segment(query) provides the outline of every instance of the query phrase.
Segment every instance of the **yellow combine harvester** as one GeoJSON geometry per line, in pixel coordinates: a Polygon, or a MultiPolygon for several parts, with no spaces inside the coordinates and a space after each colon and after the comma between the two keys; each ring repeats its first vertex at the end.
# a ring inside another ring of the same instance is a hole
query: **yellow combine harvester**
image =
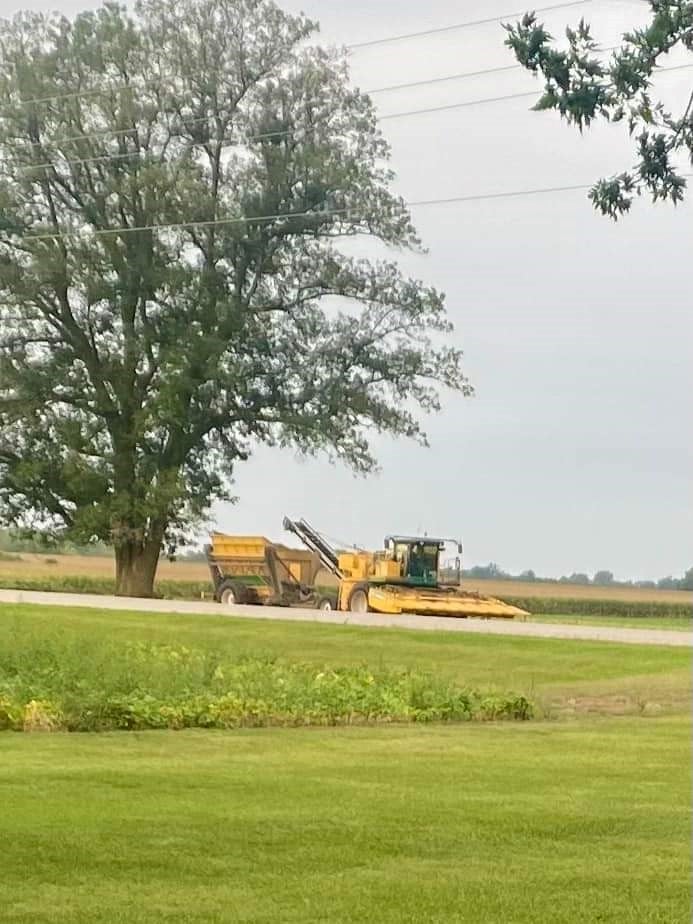
{"type": "Polygon", "coordinates": [[[230,605],[243,603],[335,609],[360,613],[411,614],[460,617],[513,618],[529,615],[524,611],[498,599],[463,590],[460,585],[462,547],[457,541],[418,537],[393,536],[386,539],[384,550],[378,552],[356,551],[338,552],[304,520],[295,521],[284,518],[284,528],[298,537],[309,551],[296,550],[272,543],[262,537],[239,537],[214,533],[207,554],[217,601],[230,605]],[[320,572],[331,573],[336,585],[333,589],[316,587],[320,572]],[[457,557],[446,567],[441,561],[441,555],[453,544],[457,557]]]}

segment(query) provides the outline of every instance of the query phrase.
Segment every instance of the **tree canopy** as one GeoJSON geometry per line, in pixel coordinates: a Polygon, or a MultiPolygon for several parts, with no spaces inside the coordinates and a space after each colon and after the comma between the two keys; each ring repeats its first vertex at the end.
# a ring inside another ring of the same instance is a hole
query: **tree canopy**
{"type": "Polygon", "coordinates": [[[391,191],[390,153],[368,97],[349,85],[344,55],[308,43],[317,26],[303,16],[289,16],[268,0],[140,0],[131,12],[113,2],[70,19],[26,12],[0,26],[0,523],[62,530],[79,540],[100,539],[114,544],[119,593],[150,593],[162,542],[177,540],[208,513],[212,501],[228,498],[234,468],[260,442],[328,455],[364,473],[373,469],[372,434],[383,433],[426,441],[419,414],[439,409],[439,386],[469,393],[440,292],[404,275],[385,248],[421,250],[405,202],[391,191]],[[363,235],[383,245],[382,260],[350,256],[349,243],[363,235]]]}
{"type": "Polygon", "coordinates": [[[533,13],[527,13],[520,22],[505,27],[508,33],[506,44],[511,48],[520,64],[545,80],[544,92],[534,108],[538,110],[557,110],[564,119],[581,131],[598,119],[614,122],[624,121],[635,144],[636,164],[613,177],[599,180],[589,194],[597,210],[615,219],[629,211],[636,195],[649,194],[654,201],[665,199],[677,203],[684,198],[687,185],[685,171],[693,162],[693,89],[683,112],[673,113],[652,96],[652,81],[666,58],[676,47],[693,52],[693,0],[648,0],[652,15],[648,26],[625,33],[621,47],[606,62],[588,24],[582,20],[576,29],[566,29],[567,50],[559,50],[552,44],[553,39],[533,13]]]}

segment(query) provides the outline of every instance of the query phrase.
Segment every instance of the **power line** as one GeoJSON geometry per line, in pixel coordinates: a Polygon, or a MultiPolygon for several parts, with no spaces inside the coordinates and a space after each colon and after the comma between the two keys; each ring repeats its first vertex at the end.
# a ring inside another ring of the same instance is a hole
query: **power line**
{"type": "MultiPolygon", "coordinates": [[[[101,229],[91,229],[92,236],[107,236],[154,231],[172,231],[189,228],[204,228],[286,220],[309,217],[338,216],[358,219],[357,208],[343,208],[330,210],[290,212],[256,216],[246,216],[221,219],[197,220],[166,224],[158,224],[101,229]]],[[[573,184],[559,186],[531,188],[422,200],[413,200],[403,204],[410,208],[421,208],[473,202],[527,197],[568,192],[590,190],[594,184],[573,184]]],[[[83,230],[40,233],[18,236],[21,241],[40,241],[83,237],[83,230]]],[[[685,173],[681,176],[689,180],[693,173],[685,173]]]]}
{"type": "MultiPolygon", "coordinates": [[[[467,79],[475,77],[517,70],[525,70],[521,64],[510,64],[489,68],[458,73],[454,74],[385,86],[365,91],[369,95],[419,87],[467,79]]],[[[614,51],[622,46],[616,45],[595,50],[604,53],[614,51]]]]}
{"type": "MultiPolygon", "coordinates": [[[[513,12],[490,18],[464,22],[408,34],[385,37],[365,42],[355,43],[345,46],[350,50],[413,38],[448,32],[501,21],[506,18],[523,15],[525,11],[513,12]]],[[[83,98],[84,97],[104,95],[122,91],[140,91],[142,87],[137,87],[130,84],[121,84],[120,86],[104,87],[55,95],[22,99],[18,101],[21,105],[32,105],[83,98]]],[[[536,9],[537,13],[572,7],[592,2],[592,0],[565,0],[567,1],[536,9]]],[[[155,84],[145,83],[145,87],[161,85],[159,80],[155,84]]]]}
{"type": "MultiPolygon", "coordinates": [[[[379,115],[377,120],[382,121],[398,118],[411,117],[420,115],[464,108],[471,106],[487,104],[504,101],[532,97],[536,98],[541,91],[534,88],[534,90],[511,94],[506,94],[494,97],[488,97],[441,105],[434,107],[424,107],[419,109],[379,115]]],[[[666,72],[684,69],[693,67],[693,63],[669,66],[657,68],[658,72],[666,72]]]]}
{"type": "MultiPolygon", "coordinates": [[[[55,139],[47,139],[46,144],[61,145],[110,137],[114,138],[121,137],[134,136],[140,131],[137,126],[124,129],[104,129],[96,132],[55,139]]],[[[402,85],[373,90],[365,91],[368,95],[395,89],[410,88],[446,81],[451,81],[467,76],[477,76],[471,73],[420,81],[402,85]]],[[[518,94],[509,94],[504,96],[478,99],[469,101],[449,107],[440,107],[440,109],[468,105],[474,105],[494,102],[506,99],[518,98],[523,96],[536,95],[537,90],[526,93],[518,94]]],[[[282,130],[266,132],[247,137],[246,141],[262,140],[266,138],[275,138],[296,133],[296,130],[282,130]]],[[[188,119],[184,119],[175,127],[179,130],[194,125],[205,124],[210,121],[210,115],[188,119]]],[[[407,116],[411,114],[418,114],[418,110],[413,113],[395,113],[377,117],[380,119],[388,119],[407,116]]],[[[515,69],[518,65],[504,67],[475,72],[479,74],[515,69]]],[[[424,111],[439,111],[438,106],[424,111]]],[[[31,142],[32,145],[41,145],[45,142],[31,142]]],[[[155,122],[150,128],[158,127],[155,122]]],[[[307,129],[300,129],[297,131],[307,131],[307,129]]],[[[35,167],[45,166],[40,164],[35,167]]],[[[693,67],[693,64],[685,66],[693,67]]]]}
{"type": "Polygon", "coordinates": [[[420,109],[391,113],[378,116],[379,121],[413,117],[426,114],[443,112],[472,106],[530,97],[537,98],[537,90],[533,90],[515,94],[508,94],[495,97],[476,99],[433,107],[425,107],[420,109]]]}
{"type": "MultiPolygon", "coordinates": [[[[533,90],[517,94],[508,94],[496,97],[477,99],[439,106],[388,114],[377,116],[379,121],[413,117],[431,113],[435,113],[478,105],[488,104],[507,100],[537,96],[537,91],[533,90]]],[[[89,163],[107,162],[137,157],[138,151],[130,151],[110,154],[97,155],[76,159],[64,159],[58,162],[54,161],[26,165],[19,168],[20,173],[28,173],[61,165],[65,166],[72,165],[77,166],[89,163]]],[[[237,142],[229,141],[223,145],[227,147],[268,139],[281,138],[303,133],[310,134],[318,130],[318,125],[311,129],[290,129],[250,136],[237,142]]],[[[85,140],[102,137],[100,133],[95,136],[82,136],[82,138],[62,139],[57,143],[67,143],[68,141],[85,140]]],[[[133,128],[126,131],[113,134],[133,134],[133,128]]],[[[224,141],[224,139],[209,138],[210,141],[224,141]]],[[[209,118],[205,117],[203,121],[207,122],[209,118]]]]}
{"type": "MultiPolygon", "coordinates": [[[[511,64],[490,68],[419,80],[376,88],[365,91],[368,96],[389,92],[457,81],[475,77],[517,70],[525,70],[521,64],[511,64]]],[[[677,65],[656,67],[652,75],[662,72],[685,69],[693,67],[692,63],[677,65]]],[[[596,50],[605,53],[618,50],[622,46],[618,45],[596,50]]]]}
{"type": "MultiPolygon", "coordinates": [[[[521,64],[512,64],[483,69],[379,87],[365,91],[366,95],[370,95],[458,81],[475,77],[524,69],[521,64]]],[[[128,84],[118,87],[82,91],[50,97],[33,98],[19,101],[21,105],[26,105],[101,95],[128,90],[140,89],[128,84]]],[[[398,36],[377,40],[367,44],[378,44],[407,37],[414,37],[461,28],[466,25],[475,25],[485,22],[494,22],[500,20],[490,19],[455,25],[421,33],[413,33],[409,36],[398,36]]],[[[61,144],[97,138],[106,135],[118,136],[131,134],[135,129],[130,128],[121,130],[105,130],[101,132],[81,135],[59,140],[61,144]]],[[[463,105],[471,105],[523,97],[526,93],[471,101],[467,103],[425,111],[441,111],[445,108],[457,108],[463,105]]],[[[591,2],[591,0],[573,0],[573,2],[542,8],[538,12],[591,2]]],[[[656,68],[656,72],[672,71],[691,68],[693,63],[656,68]]],[[[208,121],[209,116],[187,120],[187,124],[200,124],[208,121]]],[[[621,46],[617,45],[595,50],[605,52],[617,51],[621,46]]],[[[399,114],[392,114],[380,118],[399,118],[399,114]]],[[[159,87],[159,83],[145,84],[145,87],[159,87]]],[[[511,13],[506,16],[520,15],[511,13]]],[[[401,116],[410,115],[402,112],[401,116]]],[[[275,136],[281,133],[270,133],[275,136]]]]}
{"type": "Polygon", "coordinates": [[[491,74],[523,69],[521,64],[512,64],[497,67],[467,72],[403,83],[372,89],[366,91],[367,95],[372,95],[405,89],[409,89],[448,82],[452,82],[469,78],[491,74]]]}
{"type": "MultiPolygon", "coordinates": [[[[498,22],[517,16],[523,16],[526,10],[522,10],[497,16],[470,21],[409,33],[392,36],[350,44],[346,46],[349,50],[353,50],[411,39],[446,33],[498,22]]],[[[568,0],[568,1],[536,9],[534,12],[539,13],[582,5],[592,2],[589,0],[568,0]]]]}
{"type": "MultiPolygon", "coordinates": [[[[378,121],[388,121],[401,118],[410,118],[428,114],[433,114],[500,102],[526,98],[536,98],[539,91],[535,90],[475,99],[406,111],[377,115],[378,121]]],[[[306,128],[272,131],[249,136],[236,142],[230,140],[223,145],[227,147],[269,139],[274,139],[309,133],[319,130],[317,125],[311,129],[306,128]]],[[[59,163],[64,166],[121,160],[136,157],[138,152],[130,151],[121,153],[98,155],[76,159],[63,159],[59,163]]],[[[131,135],[138,130],[131,128],[112,131],[108,130],[90,135],[74,136],[70,138],[49,142],[53,144],[65,144],[78,141],[99,139],[110,134],[114,137],[131,135]]],[[[50,161],[37,164],[26,165],[19,168],[21,173],[29,173],[37,170],[57,167],[59,162],[50,161]]],[[[692,68],[693,64],[683,64],[658,68],[660,72],[665,72],[692,68]]],[[[207,123],[210,117],[206,116],[186,121],[186,125],[207,123]]],[[[217,141],[225,139],[210,138],[209,141],[217,141]]]]}
{"type": "MultiPolygon", "coordinates": [[[[523,70],[522,65],[513,64],[432,78],[385,86],[364,91],[368,96],[394,91],[421,87],[462,80],[479,76],[519,70],[523,70]]],[[[535,95],[536,91],[503,95],[496,97],[484,98],[407,112],[387,114],[378,117],[383,120],[410,116],[502,101],[508,99],[516,99],[535,95]]],[[[80,141],[95,140],[105,137],[125,137],[138,131],[137,127],[124,129],[106,129],[91,133],[50,140],[50,144],[66,144],[80,141]]],[[[293,129],[285,132],[268,132],[249,137],[246,141],[262,140],[266,138],[294,134],[293,129]]],[[[654,73],[673,71],[692,68],[693,64],[686,64],[658,67],[654,73]]],[[[180,127],[208,123],[209,116],[185,119],[180,127]]],[[[622,47],[618,45],[602,48],[601,52],[610,52],[622,47]]],[[[35,169],[49,165],[38,164],[28,169],[35,169]]],[[[86,162],[97,158],[87,158],[82,162],[86,162]]],[[[129,154],[125,155],[111,155],[115,158],[129,154]]],[[[78,161],[69,161],[69,163],[78,163],[78,161]]],[[[94,91],[100,93],[104,91],[94,91]]]]}

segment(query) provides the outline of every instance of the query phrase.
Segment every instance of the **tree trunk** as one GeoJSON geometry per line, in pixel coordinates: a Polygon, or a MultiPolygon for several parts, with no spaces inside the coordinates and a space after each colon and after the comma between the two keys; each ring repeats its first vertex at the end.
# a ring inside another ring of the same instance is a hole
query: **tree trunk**
{"type": "Polygon", "coordinates": [[[150,598],[154,596],[154,581],[157,569],[161,546],[161,539],[157,536],[147,539],[144,543],[138,542],[126,542],[117,546],[115,551],[116,569],[116,595],[123,596],[150,598]]]}

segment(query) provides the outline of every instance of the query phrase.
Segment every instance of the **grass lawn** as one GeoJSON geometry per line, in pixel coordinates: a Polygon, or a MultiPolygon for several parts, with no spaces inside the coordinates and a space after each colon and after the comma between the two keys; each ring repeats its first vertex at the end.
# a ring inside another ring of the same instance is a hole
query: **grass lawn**
{"type": "Polygon", "coordinates": [[[561,723],[331,730],[27,735],[7,733],[0,737],[1,839],[3,843],[3,921],[31,924],[154,924],[158,922],[268,922],[464,922],[470,924],[604,924],[687,924],[690,920],[689,723],[684,716],[653,719],[596,719],[561,723]]]}
{"type": "Polygon", "coordinates": [[[543,623],[582,625],[650,629],[660,629],[684,631],[693,631],[693,618],[671,617],[664,616],[658,617],[636,617],[632,618],[619,616],[563,615],[532,615],[527,621],[543,623]]]}
{"type": "Polygon", "coordinates": [[[687,709],[692,690],[691,657],[689,650],[607,643],[409,631],[219,617],[146,614],[128,612],[21,605],[0,605],[0,646],[12,646],[15,626],[30,627],[39,639],[57,631],[85,645],[130,640],[189,646],[235,656],[274,657],[334,667],[366,664],[374,668],[411,669],[434,672],[463,686],[514,692],[530,697],[543,713],[602,712],[606,714],[687,709]]]}
{"type": "Polygon", "coordinates": [[[0,651],[29,630],[35,637],[77,639],[87,660],[96,642],[144,641],[338,667],[357,664],[432,671],[465,686],[513,690],[533,697],[545,718],[528,722],[316,729],[209,730],[75,734],[0,734],[0,841],[3,845],[0,920],[9,924],[159,924],[370,922],[426,924],[687,924],[690,920],[690,652],[684,649],[358,628],[354,627],[23,606],[0,606],[0,651]]]}

